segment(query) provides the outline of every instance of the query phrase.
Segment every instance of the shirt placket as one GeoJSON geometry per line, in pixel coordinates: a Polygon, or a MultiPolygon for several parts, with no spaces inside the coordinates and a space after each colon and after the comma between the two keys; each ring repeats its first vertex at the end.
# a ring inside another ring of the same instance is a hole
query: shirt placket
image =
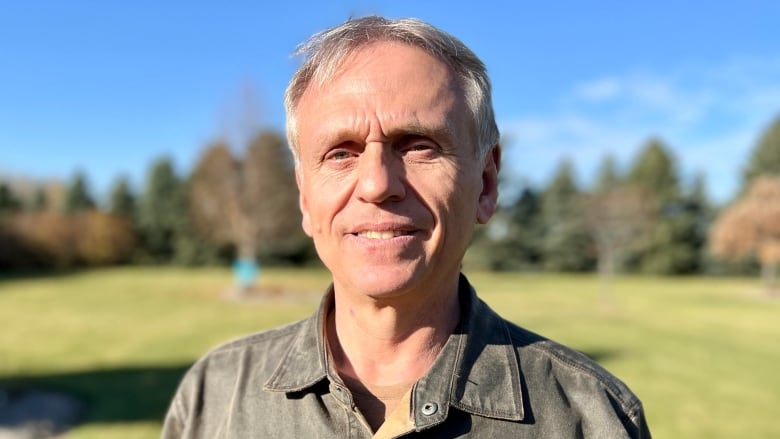
{"type": "Polygon", "coordinates": [[[329,387],[332,397],[337,400],[343,411],[345,419],[345,425],[346,437],[350,439],[371,439],[372,436],[370,428],[355,404],[351,393],[347,387],[338,381],[331,379],[329,387]]]}

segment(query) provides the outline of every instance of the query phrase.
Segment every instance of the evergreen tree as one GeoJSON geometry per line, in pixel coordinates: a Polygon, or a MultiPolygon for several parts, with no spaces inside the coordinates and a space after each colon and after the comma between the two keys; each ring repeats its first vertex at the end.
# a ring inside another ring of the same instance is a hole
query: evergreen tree
{"type": "Polygon", "coordinates": [[[93,198],[90,193],[88,182],[85,174],[81,172],[77,172],[74,176],[70,184],[66,189],[64,201],[63,210],[66,213],[74,213],[89,210],[95,208],[95,203],[93,198]]]}
{"type": "Polygon", "coordinates": [[[595,192],[601,192],[611,189],[617,186],[621,183],[621,180],[614,157],[610,154],[603,157],[602,161],[598,169],[595,185],[595,192]]]}
{"type": "Polygon", "coordinates": [[[639,189],[653,193],[655,197],[655,215],[658,219],[653,228],[641,238],[641,244],[631,258],[631,262],[634,268],[643,272],[655,274],[679,274],[693,272],[699,268],[701,242],[696,230],[697,224],[696,219],[686,207],[681,191],[675,161],[668,148],[660,139],[651,139],[640,152],[629,173],[627,179],[630,185],[639,189]]]}
{"type": "Polygon", "coordinates": [[[10,186],[4,182],[0,182],[0,222],[6,217],[20,210],[21,206],[21,202],[13,193],[10,186]]]}
{"type": "Polygon", "coordinates": [[[111,190],[109,200],[109,212],[116,215],[121,216],[132,222],[136,216],[136,202],[135,197],[130,188],[129,183],[127,178],[123,176],[117,179],[114,183],[111,190]]]}
{"type": "Polygon", "coordinates": [[[532,270],[539,269],[541,265],[541,242],[542,232],[540,196],[537,191],[529,186],[525,186],[520,195],[511,205],[501,207],[487,225],[476,228],[470,249],[466,256],[466,261],[469,265],[484,269],[499,270],[532,270]]]}
{"type": "Polygon", "coordinates": [[[676,198],[679,194],[679,180],[674,160],[666,145],[660,139],[654,138],[649,140],[640,152],[629,172],[627,179],[628,183],[653,191],[657,196],[660,203],[665,203],[676,198]]]}
{"type": "Polygon", "coordinates": [[[45,187],[41,186],[37,186],[34,193],[32,202],[31,207],[32,210],[37,212],[47,210],[49,206],[48,198],[45,187]]]}
{"type": "Polygon", "coordinates": [[[744,186],[746,187],[751,183],[754,178],[761,175],[774,176],[780,175],[780,115],[762,135],[753,151],[747,167],[744,174],[744,186]]]}
{"type": "Polygon", "coordinates": [[[592,269],[595,262],[593,255],[592,241],[583,222],[579,202],[580,192],[575,182],[573,165],[567,160],[563,160],[559,166],[552,180],[541,196],[541,215],[544,226],[544,233],[542,244],[543,264],[546,269],[554,271],[582,271],[592,269]]]}
{"type": "Polygon", "coordinates": [[[538,268],[542,259],[542,239],[543,233],[541,199],[539,193],[530,187],[525,187],[520,196],[509,212],[513,233],[508,237],[507,242],[511,250],[510,259],[514,265],[520,268],[538,268]]]}
{"type": "Polygon", "coordinates": [[[708,197],[705,177],[703,173],[699,172],[695,176],[689,190],[684,193],[682,204],[687,221],[691,223],[688,227],[690,234],[687,241],[693,248],[697,255],[696,259],[692,265],[690,271],[702,272],[708,270],[709,263],[706,248],[708,232],[714,218],[714,211],[708,197]]]}
{"type": "Polygon", "coordinates": [[[183,190],[182,183],[175,173],[172,162],[169,158],[160,158],[151,165],[143,192],[138,204],[138,225],[142,248],[148,257],[157,262],[170,262],[174,259],[176,234],[182,220],[186,215],[186,211],[183,207],[183,190]]]}

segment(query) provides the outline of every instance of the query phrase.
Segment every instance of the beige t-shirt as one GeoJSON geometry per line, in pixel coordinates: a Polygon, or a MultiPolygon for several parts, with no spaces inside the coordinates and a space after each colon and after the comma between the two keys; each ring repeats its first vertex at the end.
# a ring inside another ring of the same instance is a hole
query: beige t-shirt
{"type": "Polygon", "coordinates": [[[413,382],[409,383],[405,382],[386,386],[368,385],[350,377],[342,376],[342,380],[351,391],[353,395],[353,399],[373,431],[377,432],[382,425],[390,416],[396,408],[405,410],[405,417],[409,419],[409,403],[404,408],[400,404],[405,395],[410,392],[413,382]]]}

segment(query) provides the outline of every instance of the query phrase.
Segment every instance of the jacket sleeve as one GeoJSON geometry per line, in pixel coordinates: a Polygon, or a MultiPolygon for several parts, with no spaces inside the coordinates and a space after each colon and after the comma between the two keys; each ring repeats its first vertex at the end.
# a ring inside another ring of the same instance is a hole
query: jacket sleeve
{"type": "Polygon", "coordinates": [[[161,439],[178,439],[183,438],[183,427],[184,423],[183,408],[182,406],[179,392],[177,392],[172,401],[164,420],[163,427],[161,435],[161,439]]]}
{"type": "Polygon", "coordinates": [[[635,408],[628,413],[631,423],[629,430],[630,437],[634,439],[651,439],[651,436],[642,405],[638,400],[635,408]]]}

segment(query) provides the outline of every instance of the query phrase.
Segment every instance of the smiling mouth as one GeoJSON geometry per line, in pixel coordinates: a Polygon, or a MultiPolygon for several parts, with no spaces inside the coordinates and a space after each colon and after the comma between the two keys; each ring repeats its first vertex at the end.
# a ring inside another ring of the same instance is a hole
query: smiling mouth
{"type": "Polygon", "coordinates": [[[385,240],[395,238],[395,237],[411,235],[414,232],[410,231],[398,230],[391,231],[365,231],[354,233],[352,235],[368,239],[381,240],[385,240]]]}

